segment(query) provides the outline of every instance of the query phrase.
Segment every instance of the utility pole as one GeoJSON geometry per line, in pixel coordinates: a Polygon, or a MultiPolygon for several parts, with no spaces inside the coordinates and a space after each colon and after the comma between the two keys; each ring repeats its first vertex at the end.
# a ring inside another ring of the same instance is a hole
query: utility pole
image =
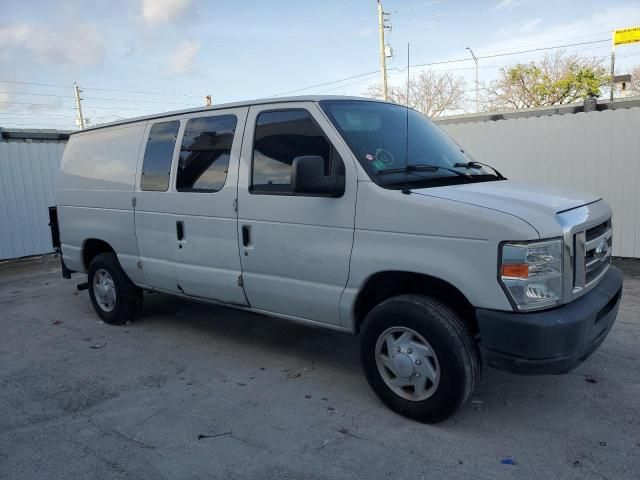
{"type": "Polygon", "coordinates": [[[384,33],[385,28],[390,28],[385,23],[385,15],[389,15],[383,11],[381,0],[377,0],[378,23],[379,35],[380,65],[381,69],[382,81],[383,98],[386,102],[388,99],[387,72],[386,67],[386,57],[384,33]]]}
{"type": "Polygon", "coordinates": [[[615,85],[614,81],[615,73],[615,48],[616,44],[615,39],[615,30],[612,34],[612,47],[611,56],[610,89],[610,105],[613,105],[615,85]]]}
{"type": "Polygon", "coordinates": [[[81,99],[80,95],[81,91],[77,83],[75,81],[74,84],[75,96],[77,112],[78,115],[76,121],[81,130],[85,130],[85,121],[83,116],[81,103],[81,99]]]}
{"type": "MultiPolygon", "coordinates": [[[[616,80],[615,75],[615,67],[616,45],[625,45],[637,43],[640,43],[640,25],[631,27],[614,30],[612,34],[611,69],[610,76],[611,74],[610,89],[610,105],[613,105],[614,99],[614,93],[616,80]]],[[[622,81],[624,80],[620,79],[618,80],[622,81]]]]}
{"type": "Polygon", "coordinates": [[[479,111],[479,88],[478,59],[470,47],[466,47],[466,48],[470,53],[475,63],[475,95],[476,113],[480,112],[479,111]]]}

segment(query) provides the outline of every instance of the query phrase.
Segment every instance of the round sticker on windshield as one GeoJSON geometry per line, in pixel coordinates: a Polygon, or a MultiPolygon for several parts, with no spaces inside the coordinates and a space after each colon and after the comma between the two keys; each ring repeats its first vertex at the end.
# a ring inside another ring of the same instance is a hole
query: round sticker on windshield
{"type": "Polygon", "coordinates": [[[373,155],[369,154],[368,154],[364,157],[369,161],[373,161],[375,157],[373,155]]]}
{"type": "Polygon", "coordinates": [[[392,154],[388,150],[384,149],[378,149],[377,151],[376,149],[375,159],[380,162],[386,166],[392,165],[394,161],[394,158],[392,154]]]}

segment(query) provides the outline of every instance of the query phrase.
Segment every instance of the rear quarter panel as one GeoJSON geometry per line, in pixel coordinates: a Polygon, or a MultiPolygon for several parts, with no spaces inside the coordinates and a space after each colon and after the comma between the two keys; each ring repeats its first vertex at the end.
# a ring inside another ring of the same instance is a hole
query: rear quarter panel
{"type": "Polygon", "coordinates": [[[86,272],[82,259],[82,249],[86,241],[93,238],[107,242],[115,251],[123,268],[134,282],[140,282],[137,266],[138,252],[135,234],[134,213],[132,202],[137,165],[146,122],[135,123],[78,133],[71,136],[63,155],[57,193],[57,198],[63,258],[68,267],[72,270],[86,272]]]}

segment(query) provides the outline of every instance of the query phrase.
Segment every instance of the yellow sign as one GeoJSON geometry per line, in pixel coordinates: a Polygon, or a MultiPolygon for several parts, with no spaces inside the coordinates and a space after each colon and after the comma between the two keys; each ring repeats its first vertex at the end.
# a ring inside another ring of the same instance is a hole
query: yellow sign
{"type": "Polygon", "coordinates": [[[640,42],[640,26],[631,27],[617,30],[613,31],[613,41],[614,45],[628,44],[633,43],[640,42]]]}

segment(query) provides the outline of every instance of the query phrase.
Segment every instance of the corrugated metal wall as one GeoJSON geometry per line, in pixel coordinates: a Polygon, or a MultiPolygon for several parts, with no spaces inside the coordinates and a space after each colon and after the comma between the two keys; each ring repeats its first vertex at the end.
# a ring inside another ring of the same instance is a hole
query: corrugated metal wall
{"type": "MultiPolygon", "coordinates": [[[[458,123],[442,123],[442,127],[461,143],[477,160],[492,164],[510,178],[556,185],[597,193],[607,200],[614,210],[614,255],[640,258],[640,107],[596,112],[472,122],[458,123]]],[[[0,260],[52,252],[47,207],[55,203],[54,185],[65,142],[57,140],[27,140],[9,139],[0,141],[0,260]]]]}
{"type": "Polygon", "coordinates": [[[508,178],[538,182],[548,185],[557,185],[599,194],[610,204],[614,212],[614,255],[626,257],[640,257],[640,108],[630,108],[584,113],[461,123],[442,123],[442,127],[456,139],[477,161],[489,163],[497,168],[508,178]]]}
{"type": "Polygon", "coordinates": [[[52,252],[53,250],[48,223],[48,207],[55,205],[55,184],[65,142],[56,140],[9,139],[0,141],[0,260],[52,252]]]}

